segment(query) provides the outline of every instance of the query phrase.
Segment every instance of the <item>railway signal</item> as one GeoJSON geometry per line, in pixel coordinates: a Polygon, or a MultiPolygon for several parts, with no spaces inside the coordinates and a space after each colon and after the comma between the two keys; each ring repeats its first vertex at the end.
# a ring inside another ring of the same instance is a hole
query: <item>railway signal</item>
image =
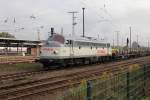
{"type": "Polygon", "coordinates": [[[129,44],[129,39],[127,37],[127,49],[129,44]]]}
{"type": "Polygon", "coordinates": [[[132,50],[132,45],[131,42],[132,44],[132,40],[131,37],[132,39],[131,30],[131,26],[129,27],[130,31],[130,54],[132,50]]]}

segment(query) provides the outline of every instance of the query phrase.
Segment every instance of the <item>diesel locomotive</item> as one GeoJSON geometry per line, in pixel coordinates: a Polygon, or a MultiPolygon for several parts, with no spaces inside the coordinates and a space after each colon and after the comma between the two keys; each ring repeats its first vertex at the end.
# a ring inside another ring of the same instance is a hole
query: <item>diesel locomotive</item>
{"type": "Polygon", "coordinates": [[[102,62],[102,61],[107,59],[108,60],[112,58],[112,49],[110,45],[110,43],[104,42],[104,41],[97,38],[85,37],[80,37],[69,35],[68,36],[64,35],[57,34],[52,31],[54,30],[51,30],[51,35],[44,44],[41,48],[40,58],[39,59],[40,63],[42,63],[44,67],[50,67],[56,65],[60,67],[73,64],[88,64],[98,62],[102,62]]]}

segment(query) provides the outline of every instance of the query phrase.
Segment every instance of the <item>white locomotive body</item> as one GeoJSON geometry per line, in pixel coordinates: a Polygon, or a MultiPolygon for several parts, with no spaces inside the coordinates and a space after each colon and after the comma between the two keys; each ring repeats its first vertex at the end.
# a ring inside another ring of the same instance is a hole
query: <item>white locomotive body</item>
{"type": "Polygon", "coordinates": [[[87,37],[78,37],[64,36],[57,34],[53,34],[53,35],[49,37],[45,44],[41,47],[40,62],[46,67],[47,67],[54,64],[61,65],[71,64],[82,63],[89,63],[101,61],[105,58],[110,58],[112,55],[112,50],[110,46],[110,43],[103,42],[97,39],[95,39],[87,37]]]}

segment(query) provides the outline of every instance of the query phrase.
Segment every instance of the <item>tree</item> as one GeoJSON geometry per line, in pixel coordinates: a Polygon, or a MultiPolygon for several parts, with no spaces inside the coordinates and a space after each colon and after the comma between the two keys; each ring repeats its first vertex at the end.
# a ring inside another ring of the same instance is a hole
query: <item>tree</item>
{"type": "Polygon", "coordinates": [[[11,34],[7,32],[0,32],[0,37],[9,38],[14,38],[16,37],[11,34]]]}

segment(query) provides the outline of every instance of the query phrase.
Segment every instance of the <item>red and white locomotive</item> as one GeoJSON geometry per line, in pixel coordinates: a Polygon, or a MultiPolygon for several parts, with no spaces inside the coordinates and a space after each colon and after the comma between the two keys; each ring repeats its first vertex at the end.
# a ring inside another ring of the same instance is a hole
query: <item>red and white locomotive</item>
{"type": "Polygon", "coordinates": [[[73,64],[81,64],[79,63],[85,64],[89,63],[100,62],[104,60],[105,59],[110,59],[112,55],[112,50],[110,44],[111,43],[102,42],[101,40],[89,37],[81,37],[65,36],[58,34],[56,34],[52,33],[52,34],[48,39],[46,42],[41,48],[40,60],[39,60],[44,66],[45,67],[49,67],[53,65],[66,66],[64,65],[73,64]]]}

